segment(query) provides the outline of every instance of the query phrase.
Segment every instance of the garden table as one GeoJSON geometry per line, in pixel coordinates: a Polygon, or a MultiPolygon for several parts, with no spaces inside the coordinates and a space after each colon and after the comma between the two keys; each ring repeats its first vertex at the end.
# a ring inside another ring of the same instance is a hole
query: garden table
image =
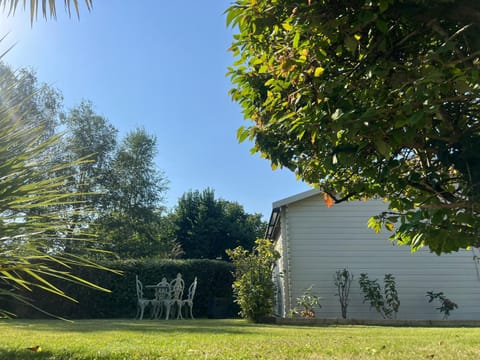
{"type": "Polygon", "coordinates": [[[161,282],[155,285],[146,285],[145,288],[153,288],[155,291],[155,298],[152,302],[154,309],[154,314],[155,320],[162,316],[164,308],[165,310],[166,321],[167,319],[168,321],[172,302],[171,301],[171,297],[172,293],[170,284],[164,276],[161,282]]]}

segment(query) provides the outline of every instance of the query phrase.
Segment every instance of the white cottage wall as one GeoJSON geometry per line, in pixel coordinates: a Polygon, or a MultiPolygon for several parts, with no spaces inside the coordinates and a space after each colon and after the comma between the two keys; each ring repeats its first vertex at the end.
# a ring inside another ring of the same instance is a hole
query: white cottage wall
{"type": "Polygon", "coordinates": [[[395,245],[388,240],[389,232],[385,230],[378,235],[366,226],[370,216],[380,213],[386,206],[382,201],[376,200],[345,202],[327,209],[321,195],[315,195],[286,205],[282,206],[281,231],[282,255],[288,257],[282,261],[287,290],[284,294],[285,317],[297,299],[311,284],[315,294],[321,297],[322,308],[317,310],[317,317],[326,318],[341,318],[340,306],[333,281],[334,271],[346,268],[354,274],[347,317],[361,319],[377,319],[381,318],[363,299],[358,282],[361,273],[367,273],[370,279],[378,279],[383,288],[383,276],[390,272],[395,278],[401,306],[396,319],[441,319],[442,315],[435,309],[439,303],[427,303],[426,291],[443,292],[450,299],[458,304],[459,308],[451,313],[450,319],[480,319],[480,280],[478,274],[478,265],[472,251],[464,251],[438,256],[425,249],[412,254],[408,247],[395,245]]]}

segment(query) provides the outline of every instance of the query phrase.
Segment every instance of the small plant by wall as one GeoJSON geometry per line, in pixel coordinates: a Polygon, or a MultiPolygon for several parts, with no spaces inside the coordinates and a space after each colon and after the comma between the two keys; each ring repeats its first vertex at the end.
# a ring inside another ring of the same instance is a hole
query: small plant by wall
{"type": "Polygon", "coordinates": [[[445,296],[443,292],[434,293],[433,291],[428,291],[426,297],[428,297],[428,302],[430,303],[434,301],[434,300],[438,300],[440,302],[440,306],[435,309],[439,310],[443,315],[444,320],[448,319],[449,316],[451,312],[457,308],[458,308],[458,305],[454,302],[445,296]]]}
{"type": "Polygon", "coordinates": [[[334,283],[337,288],[337,292],[335,295],[339,297],[339,300],[341,307],[342,318],[347,319],[347,310],[349,302],[349,296],[351,284],[354,277],[352,273],[345,268],[341,270],[337,270],[334,276],[334,283]]]}
{"type": "Polygon", "coordinates": [[[320,303],[321,298],[315,295],[312,290],[313,285],[309,286],[302,295],[296,299],[296,303],[298,307],[293,308],[290,312],[290,316],[297,314],[304,318],[315,318],[315,307],[321,308],[322,307],[320,303]]]}
{"type": "Polygon", "coordinates": [[[362,273],[359,280],[359,284],[364,296],[364,302],[368,301],[373,308],[385,319],[396,319],[396,314],[398,313],[400,305],[400,301],[398,297],[398,293],[396,289],[395,278],[390,274],[386,274],[384,278],[384,288],[383,293],[377,278],[371,281],[366,273],[362,273]]]}

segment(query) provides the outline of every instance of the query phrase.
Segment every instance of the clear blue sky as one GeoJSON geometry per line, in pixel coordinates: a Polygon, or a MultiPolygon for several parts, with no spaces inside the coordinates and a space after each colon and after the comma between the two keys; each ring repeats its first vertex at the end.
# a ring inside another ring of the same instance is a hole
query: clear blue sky
{"type": "Polygon", "coordinates": [[[58,19],[46,21],[41,17],[30,27],[29,12],[19,8],[13,17],[0,16],[0,34],[10,33],[0,45],[2,52],[11,44],[17,43],[3,60],[15,68],[32,66],[40,80],[60,89],[63,94],[66,109],[76,105],[83,99],[91,100],[95,106],[95,111],[109,120],[120,132],[120,136],[137,127],[143,127],[150,133],[156,135],[158,144],[157,167],[164,172],[170,182],[165,204],[170,208],[176,204],[179,197],[186,191],[213,188],[218,198],[240,202],[248,213],[262,213],[268,220],[272,202],[309,189],[307,185],[296,180],[295,175],[287,170],[272,171],[268,161],[250,153],[251,143],[238,144],[235,133],[239,126],[249,124],[243,117],[239,105],[231,101],[228,92],[231,86],[226,73],[233,60],[231,53],[227,51],[232,41],[233,30],[226,28],[224,12],[230,1],[173,1],[151,0],[134,1],[94,0],[94,9],[89,13],[82,2],[80,20],[65,14],[62,1],[57,1],[58,19]]]}

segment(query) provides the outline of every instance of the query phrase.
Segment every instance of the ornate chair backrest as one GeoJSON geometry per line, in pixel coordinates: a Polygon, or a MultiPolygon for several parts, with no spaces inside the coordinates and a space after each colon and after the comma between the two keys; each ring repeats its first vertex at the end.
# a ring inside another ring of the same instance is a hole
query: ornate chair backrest
{"type": "Polygon", "coordinates": [[[184,281],[182,278],[180,273],[178,273],[176,278],[170,283],[171,287],[172,299],[175,300],[181,300],[183,295],[184,287],[184,281]]]}
{"type": "Polygon", "coordinates": [[[161,282],[157,284],[155,295],[156,296],[156,300],[166,300],[170,299],[171,293],[171,289],[170,284],[165,277],[163,277],[161,282]]]}
{"type": "Polygon", "coordinates": [[[137,274],[136,277],[136,288],[137,298],[139,299],[143,299],[143,285],[141,281],[139,279],[137,274]]]}
{"type": "Polygon", "coordinates": [[[187,296],[187,300],[193,300],[196,291],[197,283],[197,277],[195,277],[193,282],[192,283],[189,287],[187,296]]]}

